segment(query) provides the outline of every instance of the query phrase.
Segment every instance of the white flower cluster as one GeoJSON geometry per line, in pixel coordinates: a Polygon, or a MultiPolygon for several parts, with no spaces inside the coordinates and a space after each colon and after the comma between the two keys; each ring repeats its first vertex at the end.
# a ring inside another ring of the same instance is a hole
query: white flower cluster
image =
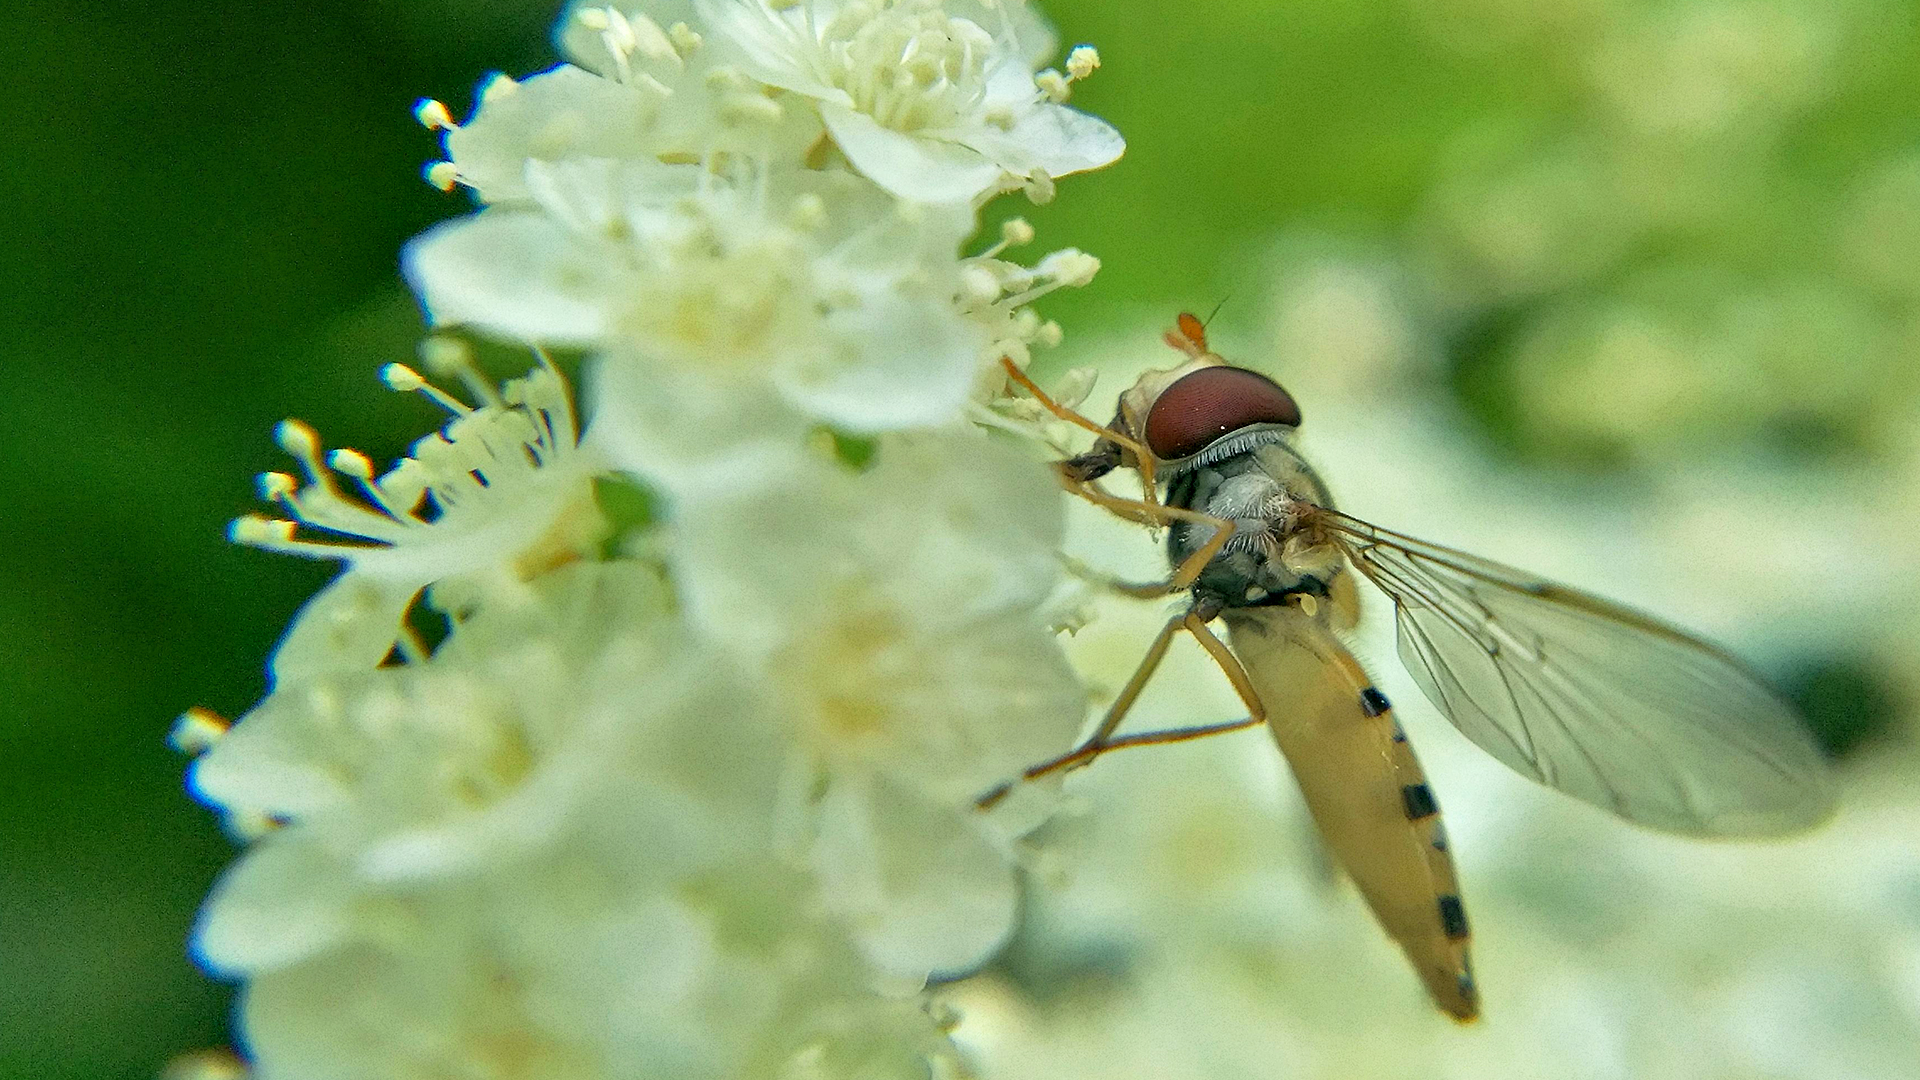
{"type": "Polygon", "coordinates": [[[560,39],[574,61],[521,81],[495,76],[465,124],[431,101],[418,114],[446,138],[432,181],[471,189],[482,208],[416,240],[405,264],[433,324],[534,347],[539,366],[496,386],[454,337],[430,339],[422,372],[390,365],[388,385],[433,399],[452,419],[388,471],[290,420],[279,437],[305,476],[268,473],[260,487],[285,513],[235,522],[236,541],[346,564],[290,627],[272,662],[272,693],[230,729],[197,709],[176,730],[176,744],[199,752],[191,784],[251,846],[210,896],[193,944],[211,971],[245,982],[240,1032],[258,1077],[918,1077],[959,1068],[944,1016],[922,994],[929,977],[976,968],[1012,933],[1017,839],[1044,811],[1044,791],[987,817],[973,798],[1072,740],[1087,698],[1054,638],[1063,526],[1058,488],[1030,446],[977,426],[1024,427],[986,407],[1005,389],[998,362],[1060,337],[1028,305],[1052,289],[1089,281],[1098,261],[1068,249],[1023,266],[1001,257],[1033,232],[1017,219],[984,251],[962,257],[985,201],[1009,190],[1049,199],[1055,177],[1112,162],[1123,147],[1112,128],[1063,104],[1098,56],[1081,46],[1059,71],[1035,70],[1055,45],[1041,19],[1017,0],[648,0],[569,12],[560,39]],[[585,425],[547,346],[585,353],[585,425]],[[623,484],[651,492],[644,521],[624,520],[605,496],[623,484]]]}
{"type": "MultiPolygon", "coordinates": [[[[985,366],[1054,332],[1021,311],[1037,294],[1089,280],[1098,262],[1074,250],[1053,253],[1031,268],[997,259],[1005,244],[966,260],[955,254],[977,225],[976,206],[1004,189],[1051,197],[1053,177],[1110,163],[1123,149],[1114,129],[1063,104],[1071,82],[1098,64],[1091,48],[1074,49],[1066,74],[1033,70],[1055,44],[1039,18],[1013,0],[705,0],[699,3],[577,9],[564,38],[579,61],[518,82],[497,75],[483,90],[477,114],[458,127],[436,102],[421,107],[424,121],[446,129],[448,160],[429,170],[438,183],[467,185],[486,209],[423,235],[408,252],[408,273],[433,319],[513,338],[590,347],[602,354],[595,433],[616,466],[673,488],[693,465],[744,440],[819,423],[862,434],[936,425],[960,413],[985,366]]],[[[1031,240],[1031,230],[1016,222],[1008,243],[1031,240]]]]}

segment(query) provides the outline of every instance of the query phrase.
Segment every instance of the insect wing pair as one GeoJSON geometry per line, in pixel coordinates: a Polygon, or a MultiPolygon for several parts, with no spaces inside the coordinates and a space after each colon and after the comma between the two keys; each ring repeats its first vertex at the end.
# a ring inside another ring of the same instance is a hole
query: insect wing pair
{"type": "Polygon", "coordinates": [[[1094,734],[1072,752],[1028,770],[1027,779],[1074,767],[1112,749],[1188,739],[1265,722],[1291,767],[1323,837],[1445,1012],[1464,1021],[1478,1015],[1478,996],[1467,961],[1467,927],[1437,803],[1389,706],[1342,643],[1359,616],[1354,570],[1395,602],[1399,654],[1425,695],[1470,740],[1519,773],[1642,825],[1683,834],[1720,837],[1774,836],[1817,824],[1832,811],[1825,761],[1794,712],[1733,657],[1653,618],[1503,565],[1371,525],[1334,510],[1323,483],[1292,446],[1302,416],[1292,396],[1261,374],[1229,365],[1209,350],[1200,321],[1184,314],[1166,340],[1188,356],[1177,368],[1147,373],[1122,396],[1112,424],[1100,426],[1054,403],[1010,363],[1007,374],[1049,409],[1100,436],[1092,449],[1057,466],[1068,489],[1129,519],[1168,526],[1173,576],[1161,586],[1128,589],[1142,596],[1189,592],[1191,605],[1170,622],[1094,734]],[[1198,728],[1116,737],[1114,732],[1176,632],[1194,635],[1221,666],[1250,709],[1248,719],[1198,728]],[[1145,497],[1134,501],[1107,493],[1096,481],[1123,466],[1140,471],[1145,497]],[[1228,627],[1231,651],[1206,628],[1216,617],[1228,627]]]}

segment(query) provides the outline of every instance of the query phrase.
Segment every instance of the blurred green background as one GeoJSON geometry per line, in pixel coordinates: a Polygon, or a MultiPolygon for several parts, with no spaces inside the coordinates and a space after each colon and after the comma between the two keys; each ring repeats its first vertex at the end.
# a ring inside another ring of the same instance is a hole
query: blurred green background
{"type": "MultiPolygon", "coordinates": [[[[181,789],[184,761],[164,743],[171,718],[191,704],[237,716],[263,691],[262,663],[283,624],[329,569],[226,545],[224,523],[252,507],[250,475],[275,464],[272,423],[297,414],[340,443],[388,458],[439,421],[423,404],[380,389],[378,365],[410,356],[420,323],[396,273],[401,243],[464,205],[417,179],[436,142],[408,118],[416,96],[442,97],[462,116],[484,71],[545,68],[555,4],[508,0],[221,4],[13,1],[0,10],[0,185],[7,393],[0,395],[0,641],[0,1076],[147,1077],[175,1053],[226,1042],[228,993],[194,971],[183,946],[197,904],[232,847],[181,789]]],[[[1654,480],[1711,460],[1897,484],[1920,505],[1920,3],[1553,0],[1129,0],[1058,0],[1045,6],[1067,40],[1096,42],[1106,65],[1075,97],[1128,136],[1128,155],[1112,170],[1063,182],[1055,206],[999,205],[1034,219],[1045,247],[1082,246],[1105,261],[1097,283],[1044,305],[1074,335],[1229,298],[1217,335],[1252,334],[1269,281],[1318,244],[1363,251],[1417,297],[1432,398],[1505,460],[1545,475],[1654,480]]],[[[1835,748],[1873,753],[1877,726],[1908,709],[1917,663],[1867,642],[1834,639],[1776,664],[1835,748]]],[[[1859,539],[1835,558],[1911,560],[1911,549],[1859,539]]]]}

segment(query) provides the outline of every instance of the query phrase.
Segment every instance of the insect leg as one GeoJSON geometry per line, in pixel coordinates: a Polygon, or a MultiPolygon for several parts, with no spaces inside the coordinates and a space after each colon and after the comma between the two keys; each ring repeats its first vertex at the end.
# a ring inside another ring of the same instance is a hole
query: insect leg
{"type": "MultiPolygon", "coordinates": [[[[1057,417],[1089,431],[1132,454],[1141,475],[1144,496],[1142,501],[1149,505],[1158,505],[1155,493],[1154,468],[1155,457],[1149,449],[1135,439],[1115,431],[1057,403],[1034,383],[1009,357],[1001,357],[1001,363],[1010,379],[1029,393],[1046,409],[1057,417]]],[[[1068,478],[1071,484],[1092,478],[1068,478]]]]}
{"type": "MultiPolygon", "coordinates": [[[[1075,768],[1111,751],[1141,746],[1171,744],[1246,729],[1265,721],[1249,717],[1215,724],[1142,733],[1117,738],[1095,745],[1085,745],[1063,756],[1033,767],[1023,773],[1020,781],[1032,781],[1061,770],[1075,768]]],[[[976,800],[976,809],[986,810],[995,805],[1011,791],[1013,783],[1006,783],[996,787],[976,800]]]]}
{"type": "Polygon", "coordinates": [[[1132,595],[1150,596],[1172,594],[1188,587],[1234,533],[1232,521],[1183,508],[1165,506],[1156,498],[1153,472],[1155,456],[1146,446],[1055,402],[1007,357],[1000,360],[1010,379],[1030,393],[1046,409],[1062,419],[1082,427],[1132,454],[1142,478],[1143,498],[1137,500],[1121,498],[1102,491],[1090,477],[1078,477],[1062,473],[1062,481],[1069,491],[1126,519],[1153,525],[1166,525],[1176,520],[1212,525],[1214,532],[1210,539],[1184,561],[1163,589],[1136,586],[1122,589],[1132,595]]]}
{"type": "Polygon", "coordinates": [[[1069,491],[1123,518],[1153,524],[1169,524],[1174,521],[1184,521],[1211,526],[1214,532],[1206,542],[1185,558],[1167,582],[1162,585],[1128,586],[1121,590],[1131,595],[1149,597],[1174,593],[1188,588],[1234,534],[1236,527],[1233,521],[1185,508],[1124,498],[1107,493],[1090,481],[1066,483],[1069,491]]]}
{"type": "MultiPolygon", "coordinates": [[[[1031,781],[1062,770],[1077,768],[1112,750],[1180,742],[1264,724],[1266,713],[1249,677],[1230,651],[1206,626],[1199,613],[1190,610],[1167,623],[1150,646],[1147,653],[1095,732],[1073,751],[1023,771],[1020,781],[1031,781]],[[1249,711],[1248,718],[1209,725],[1140,733],[1118,738],[1111,738],[1164,656],[1174,634],[1183,629],[1192,634],[1224,672],[1249,711]]],[[[1000,785],[976,800],[976,807],[985,810],[994,805],[1011,790],[1012,783],[1000,785]]]]}
{"type": "Polygon", "coordinates": [[[1034,779],[1061,769],[1077,767],[1113,749],[1178,742],[1259,725],[1266,721],[1266,710],[1247,673],[1225,644],[1209,630],[1198,613],[1190,611],[1166,625],[1148,655],[1099,728],[1081,746],[1063,756],[1025,771],[1023,779],[1034,779]],[[1189,631],[1209,654],[1229,680],[1249,712],[1248,717],[1229,722],[1185,728],[1139,733],[1118,738],[1111,737],[1168,647],[1172,634],[1181,628],[1189,631]]]}
{"type": "Polygon", "coordinates": [[[1248,725],[1266,722],[1266,709],[1246,670],[1231,650],[1212,633],[1197,613],[1191,611],[1185,616],[1183,624],[1221,669],[1249,711],[1248,725]]]}
{"type": "Polygon", "coordinates": [[[1187,615],[1183,614],[1168,621],[1149,646],[1148,650],[1092,735],[1073,750],[1062,756],[1034,766],[1024,771],[1019,780],[1001,784],[976,800],[976,808],[989,809],[1009,792],[1016,783],[1037,779],[1059,770],[1074,767],[1098,754],[1100,747],[1122,721],[1165,655],[1175,634],[1182,629],[1187,615]]]}

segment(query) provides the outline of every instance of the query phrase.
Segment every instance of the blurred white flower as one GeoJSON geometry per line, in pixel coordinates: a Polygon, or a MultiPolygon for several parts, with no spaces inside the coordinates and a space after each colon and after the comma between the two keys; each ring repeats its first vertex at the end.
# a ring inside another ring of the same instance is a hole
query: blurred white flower
{"type": "MultiPolygon", "coordinates": [[[[760,163],[803,159],[825,130],[813,109],[784,107],[730,61],[724,46],[716,50],[682,20],[664,27],[643,11],[581,4],[564,20],[559,39],[580,65],[563,64],[519,81],[496,73],[482,87],[471,117],[459,125],[440,102],[424,101],[416,112],[426,125],[443,131],[447,159],[430,167],[428,177],[441,187],[465,186],[483,203],[524,203],[534,199],[525,173],[530,163],[602,159],[664,163],[714,162],[725,156],[760,163]]],[[[677,5],[652,2],[655,13],[677,5]]]]}
{"type": "Polygon", "coordinates": [[[1011,929],[1016,893],[1000,824],[970,806],[974,796],[1066,746],[1083,718],[1085,697],[1038,610],[1059,578],[1060,494],[1042,465],[982,437],[956,434],[883,439],[872,469],[857,475],[796,456],[744,455],[730,464],[738,475],[714,478],[708,496],[687,495],[676,524],[673,559],[692,623],[762,679],[795,747],[806,820],[796,823],[836,907],[852,920],[869,952],[885,967],[913,975],[967,969],[992,952],[1011,929]]]}
{"type": "MultiPolygon", "coordinates": [[[[410,275],[437,324],[465,323],[512,338],[602,346],[614,360],[688,373],[715,393],[734,397],[775,391],[801,414],[858,432],[927,425],[953,416],[966,397],[988,338],[956,309],[959,243],[975,225],[968,209],[902,206],[851,174],[810,172],[715,174],[700,166],[591,160],[527,166],[538,209],[496,208],[436,229],[415,242],[408,256],[410,275]]],[[[620,410],[600,407],[603,423],[620,423],[620,410]]]]}
{"type": "Polygon", "coordinates": [[[1125,142],[1109,124],[1063,105],[1068,80],[1088,74],[1099,62],[1092,49],[1075,50],[1066,77],[1052,71],[1036,79],[1036,67],[1054,49],[1051,31],[1021,0],[795,0],[695,0],[696,9],[716,34],[727,36],[746,55],[746,69],[757,80],[815,99],[826,127],[853,166],[899,197],[925,202],[965,201],[1029,181],[1048,193],[1051,178],[1108,165],[1121,155],[1125,142]]]}
{"type": "Polygon", "coordinates": [[[213,969],[249,978],[242,1022],[265,1075],[372,1077],[441,1076],[454,1069],[478,1076],[780,1076],[819,1056],[854,1058],[884,1076],[914,1076],[945,1039],[913,998],[876,980],[832,926],[809,912],[810,881],[774,855],[773,813],[781,763],[777,734],[743,689],[678,629],[655,571],[635,563],[578,564],[542,577],[521,607],[478,612],[426,663],[316,679],[275,694],[220,740],[193,770],[196,791],[230,811],[263,810],[281,821],[218,884],[196,931],[195,950],[213,969]]]}
{"type": "Polygon", "coordinates": [[[384,377],[395,390],[422,392],[454,415],[440,432],[415,442],[410,455],[383,474],[360,452],[341,448],[324,457],[318,433],[296,420],[281,424],[278,440],[306,472],[305,486],[288,473],[266,473],[259,480],[263,496],[283,504],[293,518],[242,517],[230,529],[234,541],[274,551],[345,562],[347,569],[302,609],[274,657],[273,672],[279,681],[330,669],[370,669],[397,645],[418,652],[401,625],[406,611],[423,587],[475,576],[512,582],[578,556],[598,543],[603,527],[592,494],[593,458],[578,446],[573,410],[565,381],[546,363],[496,389],[475,375],[455,344],[438,341],[429,348],[459,372],[479,406],[469,406],[435,387],[405,365],[388,365],[384,377]],[[357,494],[344,488],[335,473],[352,481],[357,494]]]}
{"type": "Polygon", "coordinates": [[[465,123],[431,100],[416,115],[446,139],[432,182],[468,188],[482,209],[415,239],[405,269],[433,324],[584,350],[591,421],[583,437],[562,381],[548,365],[495,390],[443,343],[433,352],[468,384],[470,405],[395,365],[388,383],[427,394],[457,415],[389,473],[290,421],[280,438],[307,474],[262,479],[291,520],[242,519],[237,541],[348,565],[298,618],[274,660],[274,692],[232,727],[201,711],[175,725],[174,742],[199,757],[191,784],[252,847],[215,887],[194,936],[195,953],[215,973],[243,981],[242,1032],[262,1080],[601,1077],[900,1080],[957,1074],[948,1014],[929,1008],[926,979],[978,967],[1011,935],[1016,911],[1015,844],[1050,808],[1051,787],[1036,784],[984,815],[973,798],[1071,741],[1086,701],[1051,629],[1079,618],[1060,579],[1061,494],[1045,465],[962,424],[969,415],[1027,432],[1034,418],[992,412],[1006,384],[997,362],[1061,340],[1032,302],[1093,278],[1098,260],[1073,248],[1012,262],[1034,229],[1011,220],[996,243],[964,255],[983,196],[1012,185],[1048,198],[1054,176],[1107,163],[1121,152],[1117,134],[1062,104],[1099,58],[1083,46],[1061,72],[1034,72],[1053,40],[1023,4],[965,1],[761,6],[653,0],[570,9],[558,36],[572,62],[522,80],[492,77],[465,123]],[[653,512],[609,557],[595,479],[617,469],[644,482],[653,512]],[[449,630],[431,646],[405,620],[423,588],[449,630]],[[826,80],[800,86],[795,62],[826,80]]]}

